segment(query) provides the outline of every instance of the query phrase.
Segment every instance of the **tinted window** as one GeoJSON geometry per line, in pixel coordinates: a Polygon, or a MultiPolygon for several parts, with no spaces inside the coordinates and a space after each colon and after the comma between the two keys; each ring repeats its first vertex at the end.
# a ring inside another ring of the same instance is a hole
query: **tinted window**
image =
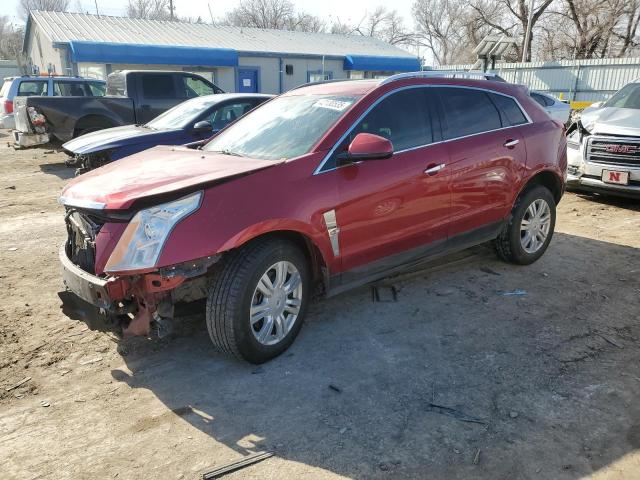
{"type": "Polygon", "coordinates": [[[247,102],[241,102],[237,103],[226,105],[214,111],[207,119],[212,125],[214,130],[219,130],[223,128],[234,121],[239,118],[247,112],[253,107],[253,103],[247,102]]]}
{"type": "Polygon", "coordinates": [[[409,89],[391,95],[377,105],[359,122],[336,150],[333,155],[323,167],[323,171],[336,167],[336,159],[339,154],[347,151],[349,145],[358,133],[370,133],[385,137],[391,141],[395,152],[402,150],[429,144],[433,142],[433,134],[431,112],[429,106],[426,89],[409,89]]]}
{"type": "Polygon", "coordinates": [[[445,118],[444,127],[444,134],[447,139],[460,137],[497,129],[502,127],[500,116],[496,107],[485,91],[461,88],[438,88],[443,105],[445,118]]]}
{"type": "Polygon", "coordinates": [[[105,96],[106,90],[106,86],[104,83],[100,82],[90,82],[87,84],[90,90],[92,96],[105,96]]]}
{"type": "Polygon", "coordinates": [[[194,77],[188,76],[190,77],[183,77],[182,80],[184,87],[185,91],[184,96],[187,98],[191,98],[204,95],[208,95],[216,93],[213,87],[200,78],[194,77]]]}
{"type": "Polygon", "coordinates": [[[351,140],[359,133],[366,132],[387,138],[393,143],[394,151],[398,151],[431,143],[433,140],[431,120],[427,99],[426,89],[409,89],[391,95],[383,100],[369,112],[365,118],[354,128],[350,135],[351,140]]]}
{"type": "Polygon", "coordinates": [[[540,94],[536,93],[530,93],[530,96],[538,103],[543,107],[545,107],[550,106],[554,104],[554,101],[550,98],[540,94]]]}
{"type": "Polygon", "coordinates": [[[518,105],[513,99],[499,94],[490,94],[491,98],[500,111],[503,122],[503,126],[510,126],[521,125],[527,123],[527,119],[518,105]]]}
{"type": "Polygon", "coordinates": [[[88,91],[88,87],[84,84],[80,82],[74,82],[54,81],[54,96],[90,96],[90,92],[88,91]]]}
{"type": "Polygon", "coordinates": [[[164,98],[176,98],[174,79],[172,75],[142,74],[142,84],[143,96],[150,99],[157,98],[157,99],[164,98]]]}
{"type": "Polygon", "coordinates": [[[48,85],[48,81],[24,81],[20,82],[18,91],[17,96],[38,96],[47,95],[48,85]]]}

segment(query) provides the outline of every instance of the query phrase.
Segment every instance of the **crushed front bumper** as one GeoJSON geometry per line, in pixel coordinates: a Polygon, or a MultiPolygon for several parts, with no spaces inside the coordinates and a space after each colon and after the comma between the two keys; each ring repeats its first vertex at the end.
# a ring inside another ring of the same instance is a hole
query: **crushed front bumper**
{"type": "Polygon", "coordinates": [[[118,303],[125,298],[125,293],[128,286],[123,279],[107,279],[101,278],[84,271],[73,263],[68,257],[66,251],[66,243],[63,243],[59,251],[59,257],[62,269],[63,282],[67,289],[85,301],[107,312],[115,314],[124,313],[118,303]]]}
{"type": "Polygon", "coordinates": [[[23,148],[35,146],[49,143],[50,139],[49,134],[45,133],[41,134],[35,133],[27,133],[16,130],[13,130],[14,144],[15,148],[23,148]]]}

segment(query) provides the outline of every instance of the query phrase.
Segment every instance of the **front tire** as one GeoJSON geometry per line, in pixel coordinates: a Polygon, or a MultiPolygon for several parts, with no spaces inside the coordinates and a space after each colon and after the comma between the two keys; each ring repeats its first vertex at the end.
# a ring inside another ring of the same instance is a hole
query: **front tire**
{"type": "Polygon", "coordinates": [[[263,363],[281,354],[291,345],[300,330],[310,296],[311,284],[308,261],[304,253],[293,242],[277,239],[266,239],[255,241],[229,254],[214,276],[209,288],[206,310],[206,321],[209,334],[213,344],[218,350],[255,364],[263,363]]]}
{"type": "Polygon", "coordinates": [[[556,202],[551,192],[546,187],[539,185],[526,190],[517,200],[508,223],[495,241],[496,250],[500,258],[511,263],[527,265],[537,261],[545,252],[553,236],[556,218],[556,202]]]}

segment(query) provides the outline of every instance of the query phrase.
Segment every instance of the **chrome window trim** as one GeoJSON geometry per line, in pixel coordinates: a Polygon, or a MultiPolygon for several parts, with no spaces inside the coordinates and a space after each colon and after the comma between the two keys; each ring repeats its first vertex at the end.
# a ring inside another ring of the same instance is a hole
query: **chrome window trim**
{"type": "Polygon", "coordinates": [[[361,114],[338,140],[325,156],[312,174],[315,175],[336,170],[344,166],[337,166],[329,169],[323,170],[324,165],[335,152],[338,147],[347,137],[364,117],[381,102],[391,95],[406,90],[420,88],[455,88],[481,91],[487,93],[491,93],[509,98],[513,100],[526,118],[527,122],[522,124],[505,127],[442,140],[400,150],[392,152],[395,154],[403,153],[425,147],[444,143],[488,133],[519,127],[533,123],[532,119],[520,103],[517,98],[511,95],[485,88],[458,85],[440,84],[419,85],[406,86],[395,89],[388,92],[379,98],[361,114]]]}

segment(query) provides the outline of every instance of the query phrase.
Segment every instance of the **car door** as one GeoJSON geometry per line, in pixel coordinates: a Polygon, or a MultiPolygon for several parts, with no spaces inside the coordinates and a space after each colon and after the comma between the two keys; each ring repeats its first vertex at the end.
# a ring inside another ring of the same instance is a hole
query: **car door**
{"type": "Polygon", "coordinates": [[[375,273],[420,253],[420,247],[437,249],[445,242],[450,201],[447,172],[435,167],[446,161],[446,149],[439,141],[437,120],[434,116],[429,88],[404,88],[383,98],[357,123],[338,147],[327,167],[336,169],[334,173],[338,187],[339,202],[335,210],[336,223],[339,230],[339,250],[343,270],[351,270],[363,267],[361,273],[375,273]],[[336,163],[338,153],[346,150],[350,141],[362,132],[383,136],[389,139],[394,147],[394,156],[385,160],[369,160],[343,165],[336,163]],[[402,252],[403,258],[388,258],[402,252]]]}
{"type": "Polygon", "coordinates": [[[171,73],[158,72],[158,73],[145,72],[138,75],[137,87],[139,102],[137,119],[138,123],[146,123],[165,111],[182,101],[177,92],[175,75],[171,73]]]}
{"type": "Polygon", "coordinates": [[[505,217],[511,207],[512,192],[523,172],[526,159],[526,150],[518,125],[528,123],[528,119],[512,97],[473,88],[461,87],[439,87],[434,89],[439,97],[443,118],[443,134],[449,157],[448,169],[451,183],[451,219],[448,235],[453,242],[460,235],[482,235],[488,231],[505,217]]]}

